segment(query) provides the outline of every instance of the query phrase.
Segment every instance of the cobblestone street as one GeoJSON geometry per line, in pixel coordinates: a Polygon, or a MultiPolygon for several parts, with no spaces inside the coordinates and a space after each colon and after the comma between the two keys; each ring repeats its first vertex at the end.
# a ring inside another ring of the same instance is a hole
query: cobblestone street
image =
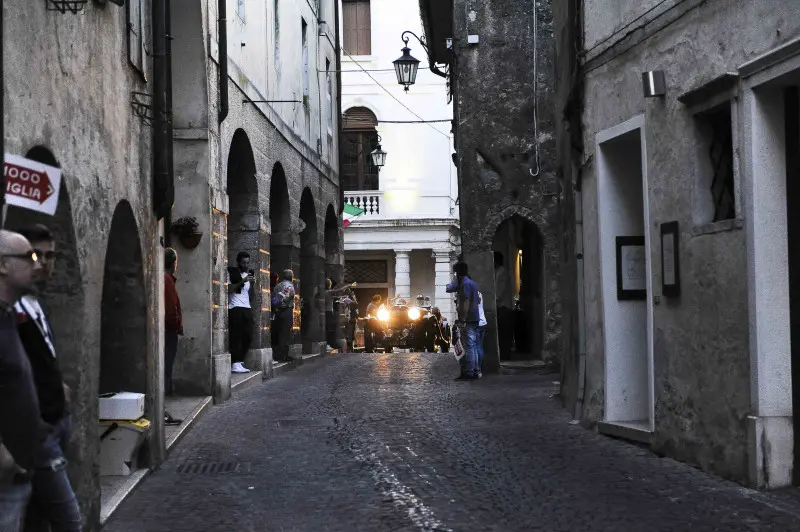
{"type": "Polygon", "coordinates": [[[800,506],[790,495],[757,493],[621,441],[610,439],[569,423],[570,417],[555,397],[557,376],[525,371],[488,376],[477,382],[453,382],[457,368],[451,356],[424,354],[334,355],[244,391],[223,405],[212,408],[177,447],[167,461],[139,487],[107,524],[106,531],[267,531],[380,530],[705,531],[800,530],[800,506]]]}

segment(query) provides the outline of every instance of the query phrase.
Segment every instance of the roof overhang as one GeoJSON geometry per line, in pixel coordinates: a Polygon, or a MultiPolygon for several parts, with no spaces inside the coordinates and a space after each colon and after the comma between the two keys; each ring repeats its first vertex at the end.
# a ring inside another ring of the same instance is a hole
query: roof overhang
{"type": "Polygon", "coordinates": [[[453,37],[453,0],[419,0],[422,23],[425,35],[425,39],[430,51],[430,60],[435,63],[449,63],[450,57],[446,45],[446,39],[453,37]]]}

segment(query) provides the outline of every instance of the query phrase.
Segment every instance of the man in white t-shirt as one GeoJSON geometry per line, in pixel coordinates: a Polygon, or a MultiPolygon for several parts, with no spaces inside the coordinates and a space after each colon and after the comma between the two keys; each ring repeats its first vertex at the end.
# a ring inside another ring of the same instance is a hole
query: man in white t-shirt
{"type": "Polygon", "coordinates": [[[478,335],[477,350],[478,360],[477,364],[478,370],[478,378],[482,378],[482,366],[484,355],[484,340],[486,331],[487,321],[485,317],[482,292],[478,291],[479,303],[479,312],[478,335]]]}
{"type": "Polygon", "coordinates": [[[252,342],[253,330],[253,319],[252,314],[255,278],[249,267],[250,255],[243,251],[238,253],[236,258],[237,266],[228,268],[229,322],[229,343],[231,354],[231,373],[247,373],[251,371],[243,366],[243,362],[252,342]]]}

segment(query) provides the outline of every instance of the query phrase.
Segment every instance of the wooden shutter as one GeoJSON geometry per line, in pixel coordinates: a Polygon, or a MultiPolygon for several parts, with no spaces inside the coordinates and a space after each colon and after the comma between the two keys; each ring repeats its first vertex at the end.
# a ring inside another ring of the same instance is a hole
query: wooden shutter
{"type": "Polygon", "coordinates": [[[345,52],[351,55],[357,55],[358,44],[357,19],[357,11],[358,3],[354,2],[343,2],[343,45],[345,52]]]}
{"type": "Polygon", "coordinates": [[[343,3],[343,26],[344,30],[343,41],[344,50],[351,55],[371,55],[371,9],[369,0],[345,0],[343,3]]]}
{"type": "Polygon", "coordinates": [[[371,55],[371,17],[370,0],[365,0],[358,2],[358,44],[359,50],[358,55],[371,55]]]}

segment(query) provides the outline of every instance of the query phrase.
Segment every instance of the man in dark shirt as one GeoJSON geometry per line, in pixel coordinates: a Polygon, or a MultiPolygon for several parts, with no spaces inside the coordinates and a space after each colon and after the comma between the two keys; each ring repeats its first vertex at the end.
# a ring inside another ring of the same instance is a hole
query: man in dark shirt
{"type": "Polygon", "coordinates": [[[16,233],[0,230],[0,406],[0,464],[0,530],[20,530],[26,504],[31,492],[30,475],[21,469],[32,470],[35,464],[36,452],[40,447],[44,428],[40,418],[40,410],[29,361],[22,347],[17,330],[13,303],[32,286],[34,273],[40,269],[38,258],[27,239],[16,233]]]}
{"type": "Polygon", "coordinates": [[[19,232],[29,240],[42,267],[34,273],[35,286],[19,299],[15,305],[19,334],[32,368],[43,420],[49,428],[46,439],[38,449],[32,483],[33,490],[26,518],[26,531],[47,530],[51,527],[54,531],[81,532],[82,520],[76,496],[67,475],[65,453],[72,430],[72,420],[69,410],[69,389],[64,383],[54,343],[53,334],[38,296],[43,291],[53,274],[55,265],[55,238],[46,226],[39,224],[23,229],[19,232]]]}
{"type": "MultiPolygon", "coordinates": [[[[165,267],[164,280],[165,326],[164,346],[165,360],[165,395],[170,396],[174,394],[172,377],[174,363],[177,355],[178,345],[178,337],[184,334],[182,319],[182,312],[180,299],[176,287],[176,275],[178,260],[177,252],[172,248],[166,248],[164,252],[165,267]]],[[[174,417],[165,409],[165,424],[170,425],[180,425],[183,421],[174,417]]]]}

